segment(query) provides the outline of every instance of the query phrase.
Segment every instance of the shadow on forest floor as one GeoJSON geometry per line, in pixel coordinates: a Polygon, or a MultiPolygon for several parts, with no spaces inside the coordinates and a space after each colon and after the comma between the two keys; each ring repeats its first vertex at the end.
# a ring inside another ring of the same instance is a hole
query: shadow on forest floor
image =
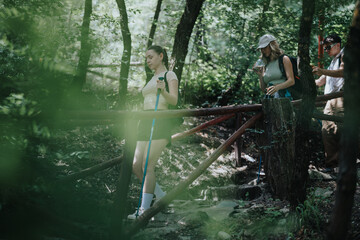
{"type": "MultiPolygon", "coordinates": [[[[241,167],[235,167],[235,156],[232,146],[222,155],[184,192],[171,203],[168,208],[155,216],[155,220],[151,222],[134,237],[134,239],[238,239],[322,239],[334,204],[335,176],[323,177],[315,168],[311,169],[308,198],[296,213],[290,211],[288,202],[273,198],[265,182],[265,177],[262,169],[259,184],[255,184],[259,165],[259,149],[256,142],[257,132],[249,130],[243,137],[243,143],[241,167]]],[[[89,232],[86,239],[105,239],[108,235],[114,195],[120,167],[116,166],[57,189],[52,197],[52,204],[58,215],[76,223],[85,231],[89,232]]],[[[52,155],[59,175],[66,175],[121,155],[123,142],[118,140],[115,133],[118,129],[112,126],[102,127],[76,128],[69,131],[57,133],[54,144],[62,148],[52,155]]],[[[232,134],[232,119],[219,125],[211,127],[203,131],[176,142],[162,154],[156,169],[158,181],[165,191],[169,191],[185,178],[223,142],[232,134]]],[[[360,190],[358,184],[355,201],[350,233],[352,240],[360,235],[360,190]]],[[[133,175],[128,197],[127,215],[134,212],[138,202],[140,183],[133,175]]],[[[313,165],[319,166],[323,155],[320,135],[314,135],[313,165]]],[[[196,126],[203,119],[188,118],[185,125],[181,127],[179,131],[196,126]]],[[[70,233],[63,237],[66,239],[82,239],[76,233],[70,233]]],[[[52,235],[57,235],[56,229],[52,235]]]]}

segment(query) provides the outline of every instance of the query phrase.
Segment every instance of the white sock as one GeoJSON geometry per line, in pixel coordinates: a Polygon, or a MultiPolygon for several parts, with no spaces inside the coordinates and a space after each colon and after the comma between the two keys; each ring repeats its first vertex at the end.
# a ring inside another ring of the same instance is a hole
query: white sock
{"type": "Polygon", "coordinates": [[[145,210],[147,210],[149,207],[150,209],[150,207],[153,197],[154,194],[148,193],[143,193],[141,207],[145,210]]]}
{"type": "Polygon", "coordinates": [[[155,194],[157,199],[159,199],[166,195],[167,194],[163,191],[158,183],[156,183],[154,191],[154,195],[155,194]]]}

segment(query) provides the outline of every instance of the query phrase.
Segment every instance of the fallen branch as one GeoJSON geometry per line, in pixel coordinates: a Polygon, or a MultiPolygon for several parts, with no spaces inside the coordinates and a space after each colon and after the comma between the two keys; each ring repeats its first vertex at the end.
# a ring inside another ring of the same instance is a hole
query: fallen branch
{"type": "Polygon", "coordinates": [[[145,226],[150,219],[164,208],[178,195],[183,191],[196,179],[229,147],[234,141],[244,133],[246,129],[254,125],[263,115],[262,113],[259,113],[250,119],[243,125],[230,137],[214,151],[214,153],[210,156],[193,171],[188,178],[178,184],[172,191],[167,194],[157,202],[150,208],[143,213],[128,229],[125,233],[125,236],[131,236],[137,232],[141,227],[145,226]]]}
{"type": "Polygon", "coordinates": [[[122,156],[115,158],[97,165],[84,169],[77,173],[76,173],[63,177],[55,182],[55,184],[65,184],[85,177],[95,173],[113,166],[121,163],[122,161],[122,156]]]}

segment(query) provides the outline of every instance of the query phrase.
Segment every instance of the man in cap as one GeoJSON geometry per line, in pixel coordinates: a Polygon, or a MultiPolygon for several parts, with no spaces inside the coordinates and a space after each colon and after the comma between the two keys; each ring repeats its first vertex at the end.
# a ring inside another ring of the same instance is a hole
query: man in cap
{"type": "MultiPolygon", "coordinates": [[[[330,65],[326,70],[318,67],[313,67],[313,73],[320,76],[315,82],[317,86],[321,86],[325,85],[324,94],[330,94],[342,90],[344,83],[343,72],[344,68],[344,64],[342,59],[343,55],[343,49],[341,49],[341,38],[336,34],[331,34],[324,39],[323,43],[324,49],[332,59],[330,65]]],[[[340,133],[339,124],[335,122],[322,120],[322,135],[325,153],[325,166],[328,171],[338,166],[340,133]]],[[[323,112],[328,115],[343,116],[344,111],[343,102],[343,98],[338,98],[327,101],[327,102],[323,112]]]]}

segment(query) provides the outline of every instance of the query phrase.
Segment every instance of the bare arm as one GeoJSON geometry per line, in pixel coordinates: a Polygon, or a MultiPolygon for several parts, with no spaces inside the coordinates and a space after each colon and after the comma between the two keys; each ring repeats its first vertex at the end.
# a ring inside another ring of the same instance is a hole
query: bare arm
{"type": "Polygon", "coordinates": [[[293,71],[292,64],[289,58],[290,57],[284,56],[283,59],[284,64],[284,68],[286,73],[287,80],[285,82],[275,85],[271,86],[267,88],[267,93],[268,95],[272,95],[276,93],[278,91],[282,89],[285,89],[295,84],[295,81],[293,71]]]}
{"type": "MultiPolygon", "coordinates": [[[[343,67],[342,69],[340,64],[340,68],[337,70],[333,70],[323,69],[316,67],[313,68],[313,73],[319,76],[324,75],[332,77],[343,77],[343,67]]],[[[343,66],[343,63],[342,64],[343,66]]]]}
{"type": "Polygon", "coordinates": [[[266,85],[263,79],[263,76],[259,76],[259,81],[260,87],[262,91],[262,92],[266,92],[266,85]]]}
{"type": "Polygon", "coordinates": [[[341,63],[339,67],[340,68],[336,70],[332,70],[324,69],[314,66],[312,72],[317,75],[319,76],[326,75],[324,76],[337,77],[343,77],[344,67],[344,63],[341,56],[340,62],[341,60],[341,63]]]}
{"type": "Polygon", "coordinates": [[[315,81],[316,86],[320,87],[321,86],[325,85],[326,81],[326,77],[327,76],[323,75],[321,77],[316,80],[315,81]]]}
{"type": "Polygon", "coordinates": [[[162,88],[161,94],[162,94],[166,101],[170,104],[175,106],[177,104],[178,94],[178,80],[174,79],[170,79],[168,80],[169,92],[167,92],[165,88],[162,88]]]}
{"type": "Polygon", "coordinates": [[[259,79],[259,84],[262,91],[263,92],[267,91],[266,90],[266,85],[263,79],[264,71],[265,71],[264,67],[254,67],[252,68],[254,72],[258,75],[259,79]]]}

